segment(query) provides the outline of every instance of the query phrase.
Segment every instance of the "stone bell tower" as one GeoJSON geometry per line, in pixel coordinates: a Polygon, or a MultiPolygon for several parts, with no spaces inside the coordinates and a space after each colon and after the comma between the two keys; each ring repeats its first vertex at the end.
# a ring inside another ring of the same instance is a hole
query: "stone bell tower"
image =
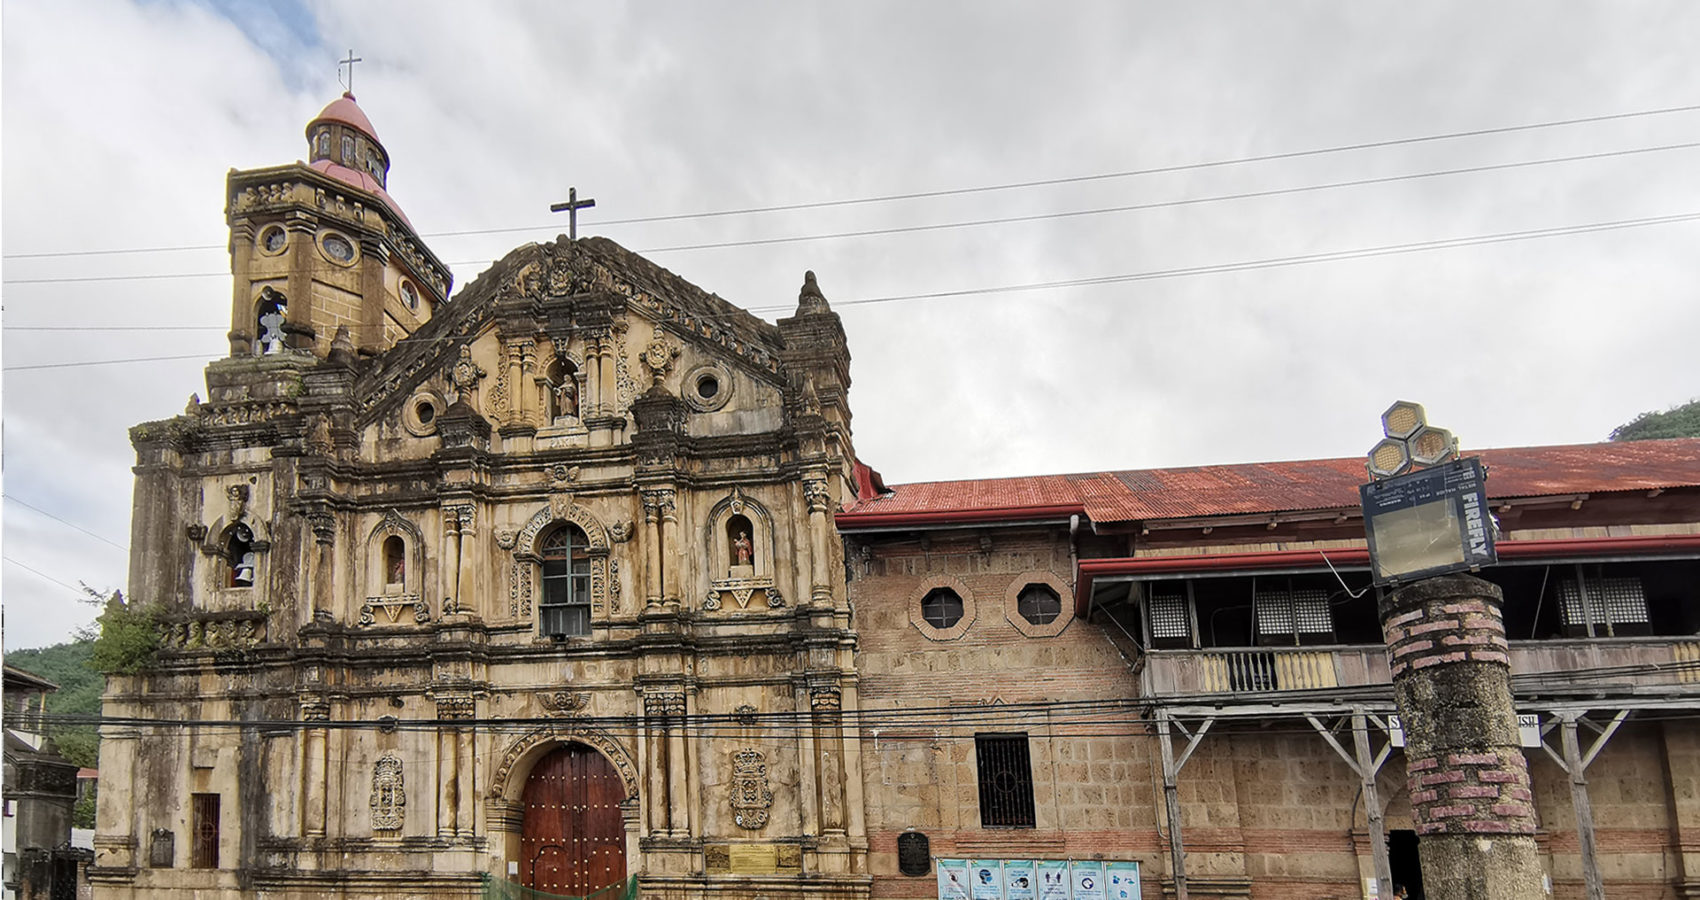
{"type": "Polygon", "coordinates": [[[227,184],[227,215],[234,286],[230,343],[232,357],[267,356],[291,349],[325,357],[339,328],[347,327],[356,352],[366,357],[380,352],[423,325],[449,296],[451,273],[423,244],[401,208],[386,190],[391,158],[351,93],[345,93],[307,124],[308,162],[229,173],[227,184]]]}

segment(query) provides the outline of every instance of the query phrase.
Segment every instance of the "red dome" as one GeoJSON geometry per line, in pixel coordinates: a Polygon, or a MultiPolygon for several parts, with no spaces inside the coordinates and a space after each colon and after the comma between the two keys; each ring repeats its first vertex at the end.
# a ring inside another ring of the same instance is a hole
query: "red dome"
{"type": "Polygon", "coordinates": [[[358,130],[371,140],[382,145],[368,118],[358,106],[352,93],[346,91],[342,96],[325,107],[307,126],[307,132],[310,138],[314,126],[324,122],[334,122],[350,126],[358,130]]]}

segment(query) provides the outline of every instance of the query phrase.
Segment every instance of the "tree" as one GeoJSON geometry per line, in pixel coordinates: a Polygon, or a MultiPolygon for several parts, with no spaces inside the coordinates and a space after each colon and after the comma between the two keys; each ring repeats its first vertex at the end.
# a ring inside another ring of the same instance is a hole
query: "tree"
{"type": "Polygon", "coordinates": [[[1611,432],[1609,439],[1613,441],[1629,441],[1687,437],[1700,437],[1700,397],[1685,404],[1674,406],[1662,412],[1651,411],[1642,413],[1629,422],[1619,426],[1611,432]]]}

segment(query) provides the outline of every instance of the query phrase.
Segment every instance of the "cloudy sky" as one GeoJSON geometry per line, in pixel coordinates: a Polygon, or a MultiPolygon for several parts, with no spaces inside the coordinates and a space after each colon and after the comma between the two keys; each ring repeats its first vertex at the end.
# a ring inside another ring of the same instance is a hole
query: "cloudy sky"
{"type": "Polygon", "coordinates": [[[572,186],[598,203],[580,222],[735,302],[775,318],[813,268],[851,336],[856,449],[891,482],[1362,454],[1378,436],[1377,414],[1396,398],[1416,399],[1473,447],[1597,441],[1629,417],[1700,395],[1700,270],[1695,264],[1700,221],[1643,221],[1700,213],[1700,149],[1700,111],[1634,114],[1700,104],[1700,3],[1660,3],[812,3],[314,3],[8,0],[0,12],[3,270],[5,646],[51,644],[93,617],[70,586],[123,586],[131,491],[128,425],[179,413],[208,359],[224,354],[230,295],[222,209],[225,171],[301,159],[305,123],[339,92],[337,58],[356,50],[355,92],[393,157],[390,189],[463,286],[511,247],[565,230],[546,209],[572,186]],[[956,191],[928,197],[627,225],[612,220],[956,191]],[[1607,224],[1624,227],[1418,250],[1413,245],[1607,224]],[[1424,141],[1406,139],[1600,117],[1597,121],[1424,141]],[[32,366],[157,357],[194,357],[43,369],[32,366]],[[1375,248],[1395,252],[1318,262],[1317,256],[1375,248]]]}

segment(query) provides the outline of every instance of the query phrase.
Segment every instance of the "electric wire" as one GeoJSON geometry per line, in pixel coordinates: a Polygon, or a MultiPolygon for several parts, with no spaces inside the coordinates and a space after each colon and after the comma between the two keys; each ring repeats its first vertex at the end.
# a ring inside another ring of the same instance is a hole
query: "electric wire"
{"type": "Polygon", "coordinates": [[[89,597],[84,590],[73,586],[9,556],[0,556],[0,560],[18,567],[52,583],[60,586],[74,593],[86,601],[89,597]]]}
{"type": "MultiPolygon", "coordinates": [[[[1700,212],[1687,212],[1678,214],[1416,242],[1189,267],[1093,277],[834,301],[834,308],[919,300],[931,300],[1112,284],[1288,267],[1318,263],[1370,258],[1461,247],[1476,246],[1685,222],[1700,219],[1700,212]]],[[[22,371],[116,364],[209,358],[206,353],[177,356],[150,357],[4,366],[3,371],[22,371]]],[[[791,311],[791,306],[758,306],[722,315],[707,314],[694,316],[699,319],[733,318],[755,313],[791,311]]],[[[465,336],[447,336],[431,340],[449,342],[465,342],[465,336]]]]}
{"type": "MultiPolygon", "coordinates": [[[[1700,104],[1695,104],[1418,136],[1139,169],[929,191],[887,194],[868,197],[782,204],[731,209],[604,220],[598,226],[651,223],[859,205],[1081,183],[1300,158],[1371,149],[1645,117],[1700,110],[1700,104]]],[[[5,254],[5,259],[18,259],[224,249],[224,244],[208,245],[57,251],[5,254]]],[[[548,230],[552,226],[540,225],[421,233],[426,238],[548,230]]]]}
{"type": "Polygon", "coordinates": [[[116,548],[128,552],[128,545],[121,544],[81,526],[71,522],[49,511],[22,500],[10,494],[4,494],[4,500],[21,506],[116,548]]]}
{"type": "MultiPolygon", "coordinates": [[[[1458,168],[1218,195],[1108,207],[936,223],[803,235],[795,235],[641,248],[633,252],[643,255],[710,249],[722,249],[905,234],[1154,210],[1203,204],[1290,195],[1319,191],[1512,169],[1700,147],[1700,142],[1681,143],[1569,156],[1458,168]]],[[[227,272],[201,272],[70,276],[5,279],[4,284],[27,285],[208,278],[229,276],[227,272]]],[[[480,264],[487,260],[472,260],[450,263],[455,266],[480,264]]]]}

